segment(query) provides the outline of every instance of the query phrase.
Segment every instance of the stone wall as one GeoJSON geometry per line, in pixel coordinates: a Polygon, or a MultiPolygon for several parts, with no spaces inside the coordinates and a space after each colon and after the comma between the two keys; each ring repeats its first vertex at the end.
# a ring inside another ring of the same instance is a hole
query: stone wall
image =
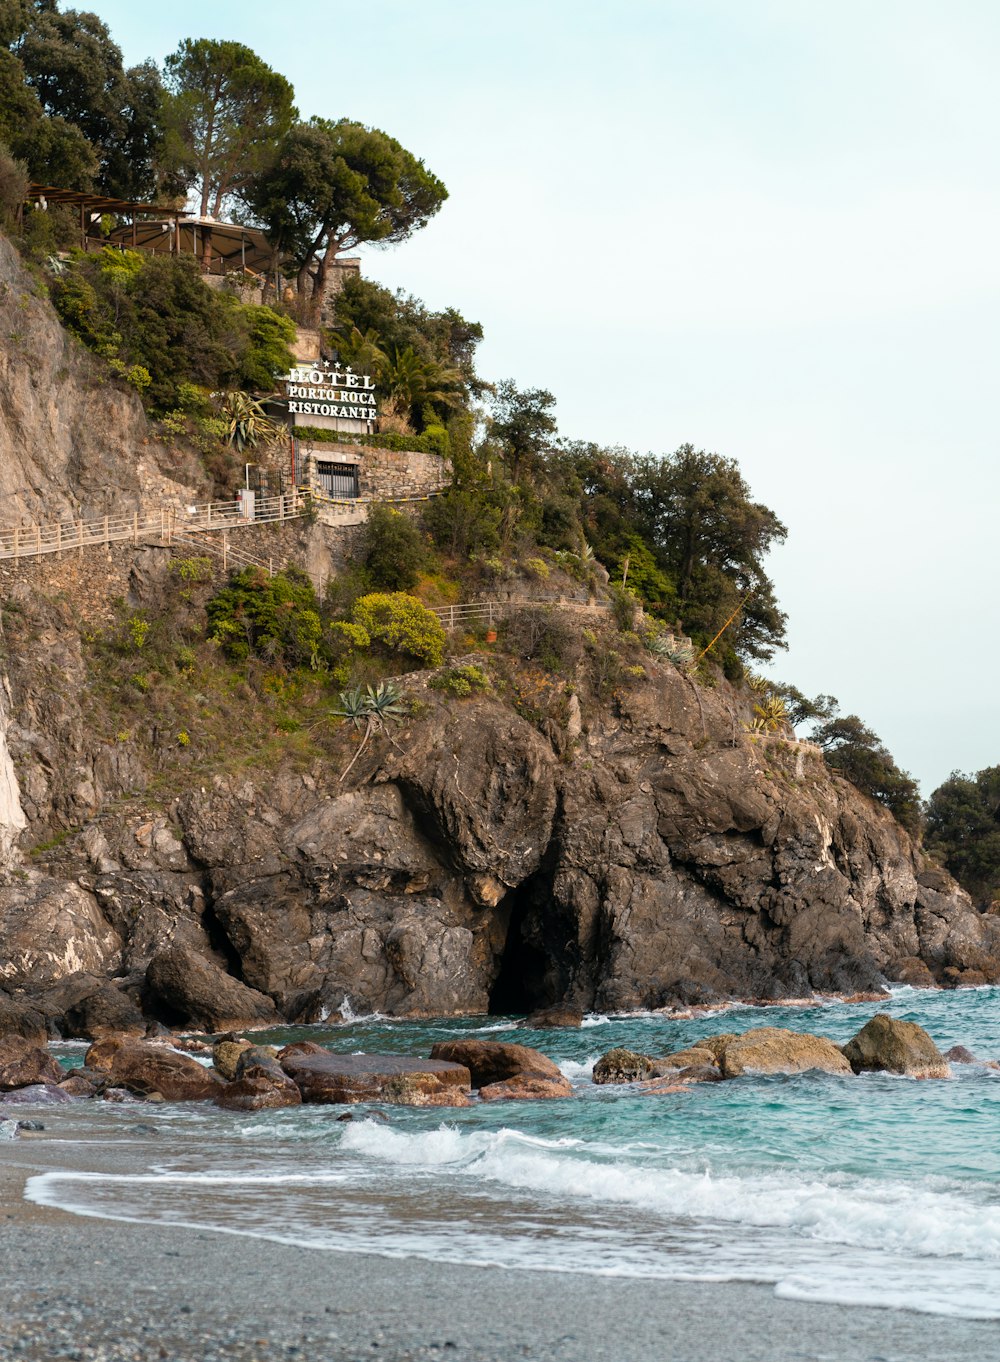
{"type": "Polygon", "coordinates": [[[358,467],[359,497],[383,500],[425,496],[431,491],[438,490],[450,477],[451,463],[437,455],[416,451],[396,451],[365,445],[303,442],[301,450],[311,485],[316,486],[316,464],[324,462],[352,464],[358,467]]]}

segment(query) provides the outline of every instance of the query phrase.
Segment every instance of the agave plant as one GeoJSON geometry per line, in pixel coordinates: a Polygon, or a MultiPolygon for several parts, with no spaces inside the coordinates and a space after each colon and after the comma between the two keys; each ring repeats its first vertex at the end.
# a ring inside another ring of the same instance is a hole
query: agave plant
{"type": "Polygon", "coordinates": [[[241,390],[231,390],[225,394],[221,406],[221,412],[226,428],[226,439],[240,454],[248,447],[254,447],[260,442],[268,444],[274,441],[280,432],[278,426],[268,418],[260,402],[241,390]]]}
{"type": "Polygon", "coordinates": [[[359,687],[339,694],[340,707],[332,711],[333,715],[348,719],[356,729],[364,728],[363,736],[356,752],[339,778],[341,782],[346,778],[375,733],[384,730],[389,722],[399,722],[408,712],[404,697],[400,689],[391,683],[382,681],[374,689],[369,685],[363,690],[359,687]]]}
{"type": "Polygon", "coordinates": [[[753,718],[744,724],[745,731],[754,734],[772,733],[788,724],[788,713],[784,698],[770,694],[754,705],[753,718]]]}

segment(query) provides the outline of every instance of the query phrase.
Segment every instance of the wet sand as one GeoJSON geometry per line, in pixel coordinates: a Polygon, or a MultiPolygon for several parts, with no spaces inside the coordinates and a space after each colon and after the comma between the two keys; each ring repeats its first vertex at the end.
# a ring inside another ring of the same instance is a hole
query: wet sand
{"type": "Polygon", "coordinates": [[[809,1304],[777,1299],[769,1287],[732,1283],[676,1283],[472,1267],[299,1248],[226,1233],[107,1221],[31,1205],[22,1197],[26,1177],[49,1168],[114,1167],[114,1149],[27,1137],[0,1145],[0,1358],[30,1362],[144,1362],[150,1358],[170,1362],[255,1362],[452,1359],[458,1362],[840,1362],[993,1362],[1000,1353],[1000,1324],[874,1309],[809,1304]]]}

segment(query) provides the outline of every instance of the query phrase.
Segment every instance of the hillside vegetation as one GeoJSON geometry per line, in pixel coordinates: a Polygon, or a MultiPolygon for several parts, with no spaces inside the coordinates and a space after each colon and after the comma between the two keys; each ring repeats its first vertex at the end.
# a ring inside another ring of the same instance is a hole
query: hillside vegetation
{"type": "MultiPolygon", "coordinates": [[[[559,439],[552,393],[479,374],[475,359],[483,328],[452,306],[438,310],[361,278],[349,278],[324,326],[325,349],[377,378],[384,443],[412,443],[451,459],[453,485],[415,522],[377,511],[364,544],[321,602],[299,578],[266,584],[244,573],[186,626],[184,649],[211,647],[226,668],[260,667],[287,691],[323,689],[328,702],[441,657],[421,633],[419,609],[555,575],[599,594],[612,608],[618,637],[592,646],[549,614],[544,625],[508,625],[499,652],[573,684],[567,652],[605,651],[603,685],[613,687],[650,656],[668,657],[706,686],[720,674],[743,686],[757,732],[810,731],[831,765],[915,832],[921,818],[916,786],[858,716],[839,716],[836,700],[753,677],[784,646],[785,622],[766,565],[787,531],[774,511],[758,501],[734,460],[689,444],[663,455],[559,439]],[[395,617],[373,637],[363,601],[385,595],[395,617]]],[[[108,381],[136,391],[164,438],[189,442],[219,495],[232,492],[246,445],[274,434],[252,406],[290,365],[295,322],[319,320],[330,260],[361,243],[398,243],[426,225],[448,199],[444,184],[392,135],[348,119],[301,118],[289,81],[243,43],[186,38],[160,69],[152,61],[127,69],[107,27],[94,15],[61,9],[56,0],[0,0],[0,208],[10,234],[29,179],[177,205],[188,199],[203,214],[233,214],[264,229],[284,256],[291,292],[266,306],[246,304],[238,279],[219,292],[203,286],[196,262],[109,248],[85,254],[76,249],[78,222],[69,211],[28,207],[16,236],[20,251],[69,332],[107,366],[108,381]]]]}

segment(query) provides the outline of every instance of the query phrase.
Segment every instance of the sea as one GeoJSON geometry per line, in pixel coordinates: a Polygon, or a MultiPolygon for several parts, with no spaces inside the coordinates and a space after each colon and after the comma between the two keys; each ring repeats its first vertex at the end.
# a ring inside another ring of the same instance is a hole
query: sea
{"type": "MultiPolygon", "coordinates": [[[[373,1017],[256,1034],[265,1043],[312,1038],[334,1051],[427,1055],[435,1041],[461,1036],[533,1045],[554,1059],[575,1087],[572,1099],[479,1104],[463,1109],[311,1106],[256,1114],[226,1113],[205,1104],[148,1105],[83,1102],[46,1111],[46,1138],[59,1145],[27,1185],[27,1199],[85,1216],[204,1229],[306,1246],[324,1253],[360,1253],[607,1277],[766,1284],[779,1297],[980,1319],[1000,1319],[1000,1071],[981,1064],[953,1064],[951,1079],[919,1081],[885,1074],[748,1076],[657,1096],[591,1083],[594,1061],[616,1045],[659,1056],[715,1033],[775,1025],[846,1041],[878,1010],[922,1025],[943,1051],[960,1043],[982,1060],[1000,1058],[1000,988],[929,992],[902,987],[878,1005],[819,1000],[795,1006],[735,1006],[686,1018],[663,1013],[588,1016],[580,1029],[531,1031],[515,1018],[490,1016],[413,1022],[373,1017]],[[114,1171],[81,1171],[81,1144],[115,1145],[114,1171]]],[[[57,1047],[65,1063],[81,1063],[85,1046],[57,1047]]]]}

